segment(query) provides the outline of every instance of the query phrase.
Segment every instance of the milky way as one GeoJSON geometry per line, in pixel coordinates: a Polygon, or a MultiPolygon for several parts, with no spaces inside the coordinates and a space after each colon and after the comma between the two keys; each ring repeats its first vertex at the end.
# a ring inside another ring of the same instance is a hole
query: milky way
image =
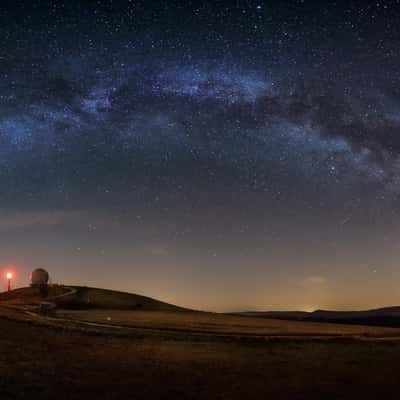
{"type": "MultiPolygon", "coordinates": [[[[324,275],[309,281],[339,282],[350,271],[363,274],[371,268],[367,257],[339,267],[320,262],[332,251],[324,248],[305,266],[294,266],[296,257],[282,258],[282,248],[297,243],[303,249],[302,239],[327,235],[325,246],[339,246],[346,237],[387,237],[396,227],[400,189],[400,150],[399,33],[396,21],[400,8],[396,1],[369,2],[315,2],[306,0],[286,2],[182,2],[98,1],[88,5],[77,2],[21,2],[1,7],[0,98],[0,198],[4,222],[0,232],[16,234],[18,246],[27,239],[29,249],[19,262],[28,266],[36,242],[19,233],[34,226],[45,239],[51,230],[57,244],[53,258],[35,254],[35,263],[51,263],[62,253],[68,261],[55,267],[62,278],[77,280],[72,273],[76,249],[88,251],[84,259],[95,265],[120,240],[121,271],[139,271],[143,263],[173,272],[172,263],[188,269],[184,284],[214,276],[219,285],[229,273],[239,280],[260,272],[277,280],[282,270],[299,281],[305,276],[324,275]],[[117,232],[108,242],[104,239],[111,228],[117,232]],[[158,259],[170,255],[168,262],[158,259]]],[[[238,304],[263,304],[271,299],[255,300],[244,294],[238,304]]],[[[197,298],[186,300],[196,305],[204,291],[198,288],[197,298]]],[[[16,257],[9,248],[4,259],[11,260],[16,257]]],[[[337,305],[338,301],[330,298],[317,300],[337,305]]],[[[293,301],[304,307],[300,294],[293,301]]],[[[348,246],[355,247],[357,240],[345,241],[348,246]]],[[[379,243],[373,253],[385,252],[379,243]]],[[[390,261],[382,261],[388,269],[392,273],[390,261]]],[[[148,287],[157,295],[160,287],[148,287]]]]}

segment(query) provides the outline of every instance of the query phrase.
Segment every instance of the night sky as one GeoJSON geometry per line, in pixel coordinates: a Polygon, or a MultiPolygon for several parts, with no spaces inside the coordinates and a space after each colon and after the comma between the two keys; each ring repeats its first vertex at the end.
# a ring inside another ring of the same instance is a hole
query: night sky
{"type": "Polygon", "coordinates": [[[48,269],[54,282],[81,284],[136,292],[189,307],[220,311],[323,308],[352,309],[400,304],[400,1],[149,1],[17,1],[0,3],[0,266],[15,268],[17,285],[28,285],[29,271],[36,266],[48,269]]]}

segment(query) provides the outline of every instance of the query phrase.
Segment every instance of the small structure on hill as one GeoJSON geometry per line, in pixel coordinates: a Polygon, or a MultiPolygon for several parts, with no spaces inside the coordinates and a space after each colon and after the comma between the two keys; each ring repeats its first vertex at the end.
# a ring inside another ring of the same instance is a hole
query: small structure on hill
{"type": "Polygon", "coordinates": [[[47,297],[48,293],[49,274],[46,270],[41,268],[36,268],[38,269],[33,270],[31,274],[31,287],[35,287],[40,289],[41,296],[43,297],[47,297]]]}

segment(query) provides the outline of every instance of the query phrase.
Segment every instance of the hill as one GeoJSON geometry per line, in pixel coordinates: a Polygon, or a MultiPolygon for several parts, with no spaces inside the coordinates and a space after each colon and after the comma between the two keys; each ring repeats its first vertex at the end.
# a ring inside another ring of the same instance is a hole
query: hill
{"type": "Polygon", "coordinates": [[[0,303],[15,304],[38,304],[42,302],[54,303],[58,308],[71,309],[92,309],[90,308],[103,309],[138,310],[153,311],[183,311],[187,309],[166,303],[146,296],[111,290],[78,286],[51,286],[49,290],[48,296],[44,298],[40,296],[40,292],[38,288],[26,287],[13,290],[9,292],[0,293],[0,303]]]}
{"type": "Polygon", "coordinates": [[[120,309],[128,309],[152,311],[184,311],[185,308],[174,305],[151,298],[146,296],[135,294],[105,289],[85,287],[83,286],[68,286],[73,290],[71,294],[66,296],[62,296],[54,299],[59,309],[60,308],[75,308],[120,309]]]}
{"type": "Polygon", "coordinates": [[[70,292],[69,288],[62,286],[49,286],[48,297],[45,299],[43,299],[40,294],[40,290],[38,288],[30,287],[25,287],[12,290],[0,293],[0,303],[15,304],[37,304],[44,300],[57,297],[65,294],[70,292]]]}

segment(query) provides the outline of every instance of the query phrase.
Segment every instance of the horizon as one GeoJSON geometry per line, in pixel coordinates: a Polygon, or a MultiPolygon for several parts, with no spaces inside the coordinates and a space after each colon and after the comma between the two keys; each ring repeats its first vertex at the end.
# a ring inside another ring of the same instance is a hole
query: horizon
{"type": "MultiPolygon", "coordinates": [[[[183,304],[173,300],[173,297],[165,298],[155,296],[140,290],[131,290],[128,288],[124,289],[119,286],[96,286],[96,280],[90,284],[86,282],[80,282],[76,281],[64,282],[52,279],[51,270],[50,273],[50,284],[53,285],[88,287],[135,294],[148,297],[171,304],[195,310],[221,313],[242,312],[275,312],[298,311],[307,312],[311,313],[318,310],[331,311],[366,311],[374,309],[396,307],[400,307],[400,305],[392,304],[372,304],[369,306],[358,306],[351,304],[347,304],[339,308],[332,307],[328,305],[325,307],[307,305],[296,307],[289,304],[282,308],[274,307],[276,308],[261,307],[252,307],[239,306],[235,308],[217,308],[211,304],[205,308],[200,308],[194,304],[183,304]]],[[[30,283],[29,279],[30,274],[21,276],[21,272],[27,270],[24,268],[20,269],[10,264],[7,268],[3,269],[3,284],[4,288],[0,292],[7,291],[7,279],[6,274],[12,272],[11,290],[29,287],[30,283]]]]}

